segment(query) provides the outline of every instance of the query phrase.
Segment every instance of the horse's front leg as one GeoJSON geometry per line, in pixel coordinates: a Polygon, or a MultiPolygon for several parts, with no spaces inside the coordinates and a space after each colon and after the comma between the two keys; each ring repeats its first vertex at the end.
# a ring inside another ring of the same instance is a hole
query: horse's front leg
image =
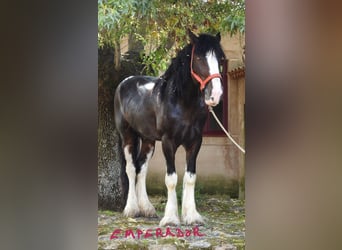
{"type": "Polygon", "coordinates": [[[196,161],[199,150],[202,142],[202,138],[201,138],[190,145],[185,145],[186,155],[186,163],[187,161],[186,169],[183,180],[183,184],[182,207],[182,219],[185,224],[203,224],[204,222],[202,217],[197,211],[195,201],[194,193],[196,178],[196,161]]]}
{"type": "Polygon", "coordinates": [[[176,190],[177,180],[177,175],[175,169],[175,162],[174,164],[175,158],[176,147],[173,142],[174,141],[164,138],[162,140],[162,147],[164,155],[166,160],[167,168],[167,172],[165,176],[165,182],[168,192],[167,204],[166,204],[164,216],[160,222],[160,226],[173,225],[179,225],[180,223],[178,215],[178,210],[176,190]]]}

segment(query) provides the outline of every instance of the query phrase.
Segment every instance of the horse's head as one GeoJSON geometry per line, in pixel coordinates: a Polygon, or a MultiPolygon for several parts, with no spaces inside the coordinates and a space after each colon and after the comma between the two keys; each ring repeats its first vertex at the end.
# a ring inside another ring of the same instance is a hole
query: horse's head
{"type": "Polygon", "coordinates": [[[200,90],[204,92],[205,103],[209,106],[216,106],[220,101],[223,91],[221,80],[221,76],[219,68],[219,61],[225,57],[222,49],[220,43],[221,38],[219,33],[215,36],[208,35],[202,34],[198,37],[189,30],[188,32],[192,46],[191,61],[191,74],[194,80],[199,83],[200,90]]]}

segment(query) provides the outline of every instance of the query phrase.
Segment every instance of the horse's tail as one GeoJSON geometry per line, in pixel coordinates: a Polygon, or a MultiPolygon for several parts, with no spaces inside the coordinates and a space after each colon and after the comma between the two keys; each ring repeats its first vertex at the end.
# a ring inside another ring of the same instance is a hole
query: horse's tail
{"type": "Polygon", "coordinates": [[[126,162],[124,154],[122,145],[122,141],[121,136],[117,136],[119,137],[118,144],[118,154],[119,152],[118,159],[121,167],[120,172],[120,185],[122,194],[121,197],[121,206],[123,210],[127,200],[129,183],[128,181],[128,177],[126,173],[126,162]]]}

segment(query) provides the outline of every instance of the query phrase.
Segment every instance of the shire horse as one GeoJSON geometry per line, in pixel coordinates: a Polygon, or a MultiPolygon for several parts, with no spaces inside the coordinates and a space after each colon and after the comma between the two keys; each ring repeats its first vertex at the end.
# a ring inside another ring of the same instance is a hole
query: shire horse
{"type": "Polygon", "coordinates": [[[196,159],[202,143],[202,132],[208,114],[207,106],[216,106],[220,101],[223,92],[219,67],[219,61],[225,56],[220,44],[221,37],[219,32],[215,37],[204,33],[197,36],[188,29],[188,35],[190,39],[190,43],[182,49],[172,61],[170,66],[161,77],[141,76],[131,76],[123,80],[116,89],[114,101],[115,121],[120,138],[126,164],[125,169],[128,179],[128,195],[123,214],[128,217],[142,216],[149,217],[156,217],[155,209],[149,200],[146,190],[146,176],[148,169],[148,162],[153,154],[156,140],[161,141],[163,153],[165,157],[167,169],[165,177],[165,182],[168,192],[164,216],[160,222],[160,226],[181,224],[178,215],[176,190],[177,178],[175,163],[175,154],[177,149],[181,144],[186,150],[186,163],[183,181],[182,206],[182,219],[185,224],[204,224],[203,219],[196,209],[194,194],[196,175],[196,159]]]}

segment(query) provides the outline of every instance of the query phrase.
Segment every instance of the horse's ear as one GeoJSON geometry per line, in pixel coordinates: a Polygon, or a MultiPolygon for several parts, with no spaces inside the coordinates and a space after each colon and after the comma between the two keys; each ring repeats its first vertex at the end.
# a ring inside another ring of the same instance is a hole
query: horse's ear
{"type": "Polygon", "coordinates": [[[219,43],[221,40],[221,36],[219,31],[216,35],[216,38],[219,43]]]}
{"type": "Polygon", "coordinates": [[[190,29],[187,29],[187,32],[190,39],[190,43],[192,44],[196,44],[198,41],[198,37],[194,34],[192,33],[190,29]]]}

